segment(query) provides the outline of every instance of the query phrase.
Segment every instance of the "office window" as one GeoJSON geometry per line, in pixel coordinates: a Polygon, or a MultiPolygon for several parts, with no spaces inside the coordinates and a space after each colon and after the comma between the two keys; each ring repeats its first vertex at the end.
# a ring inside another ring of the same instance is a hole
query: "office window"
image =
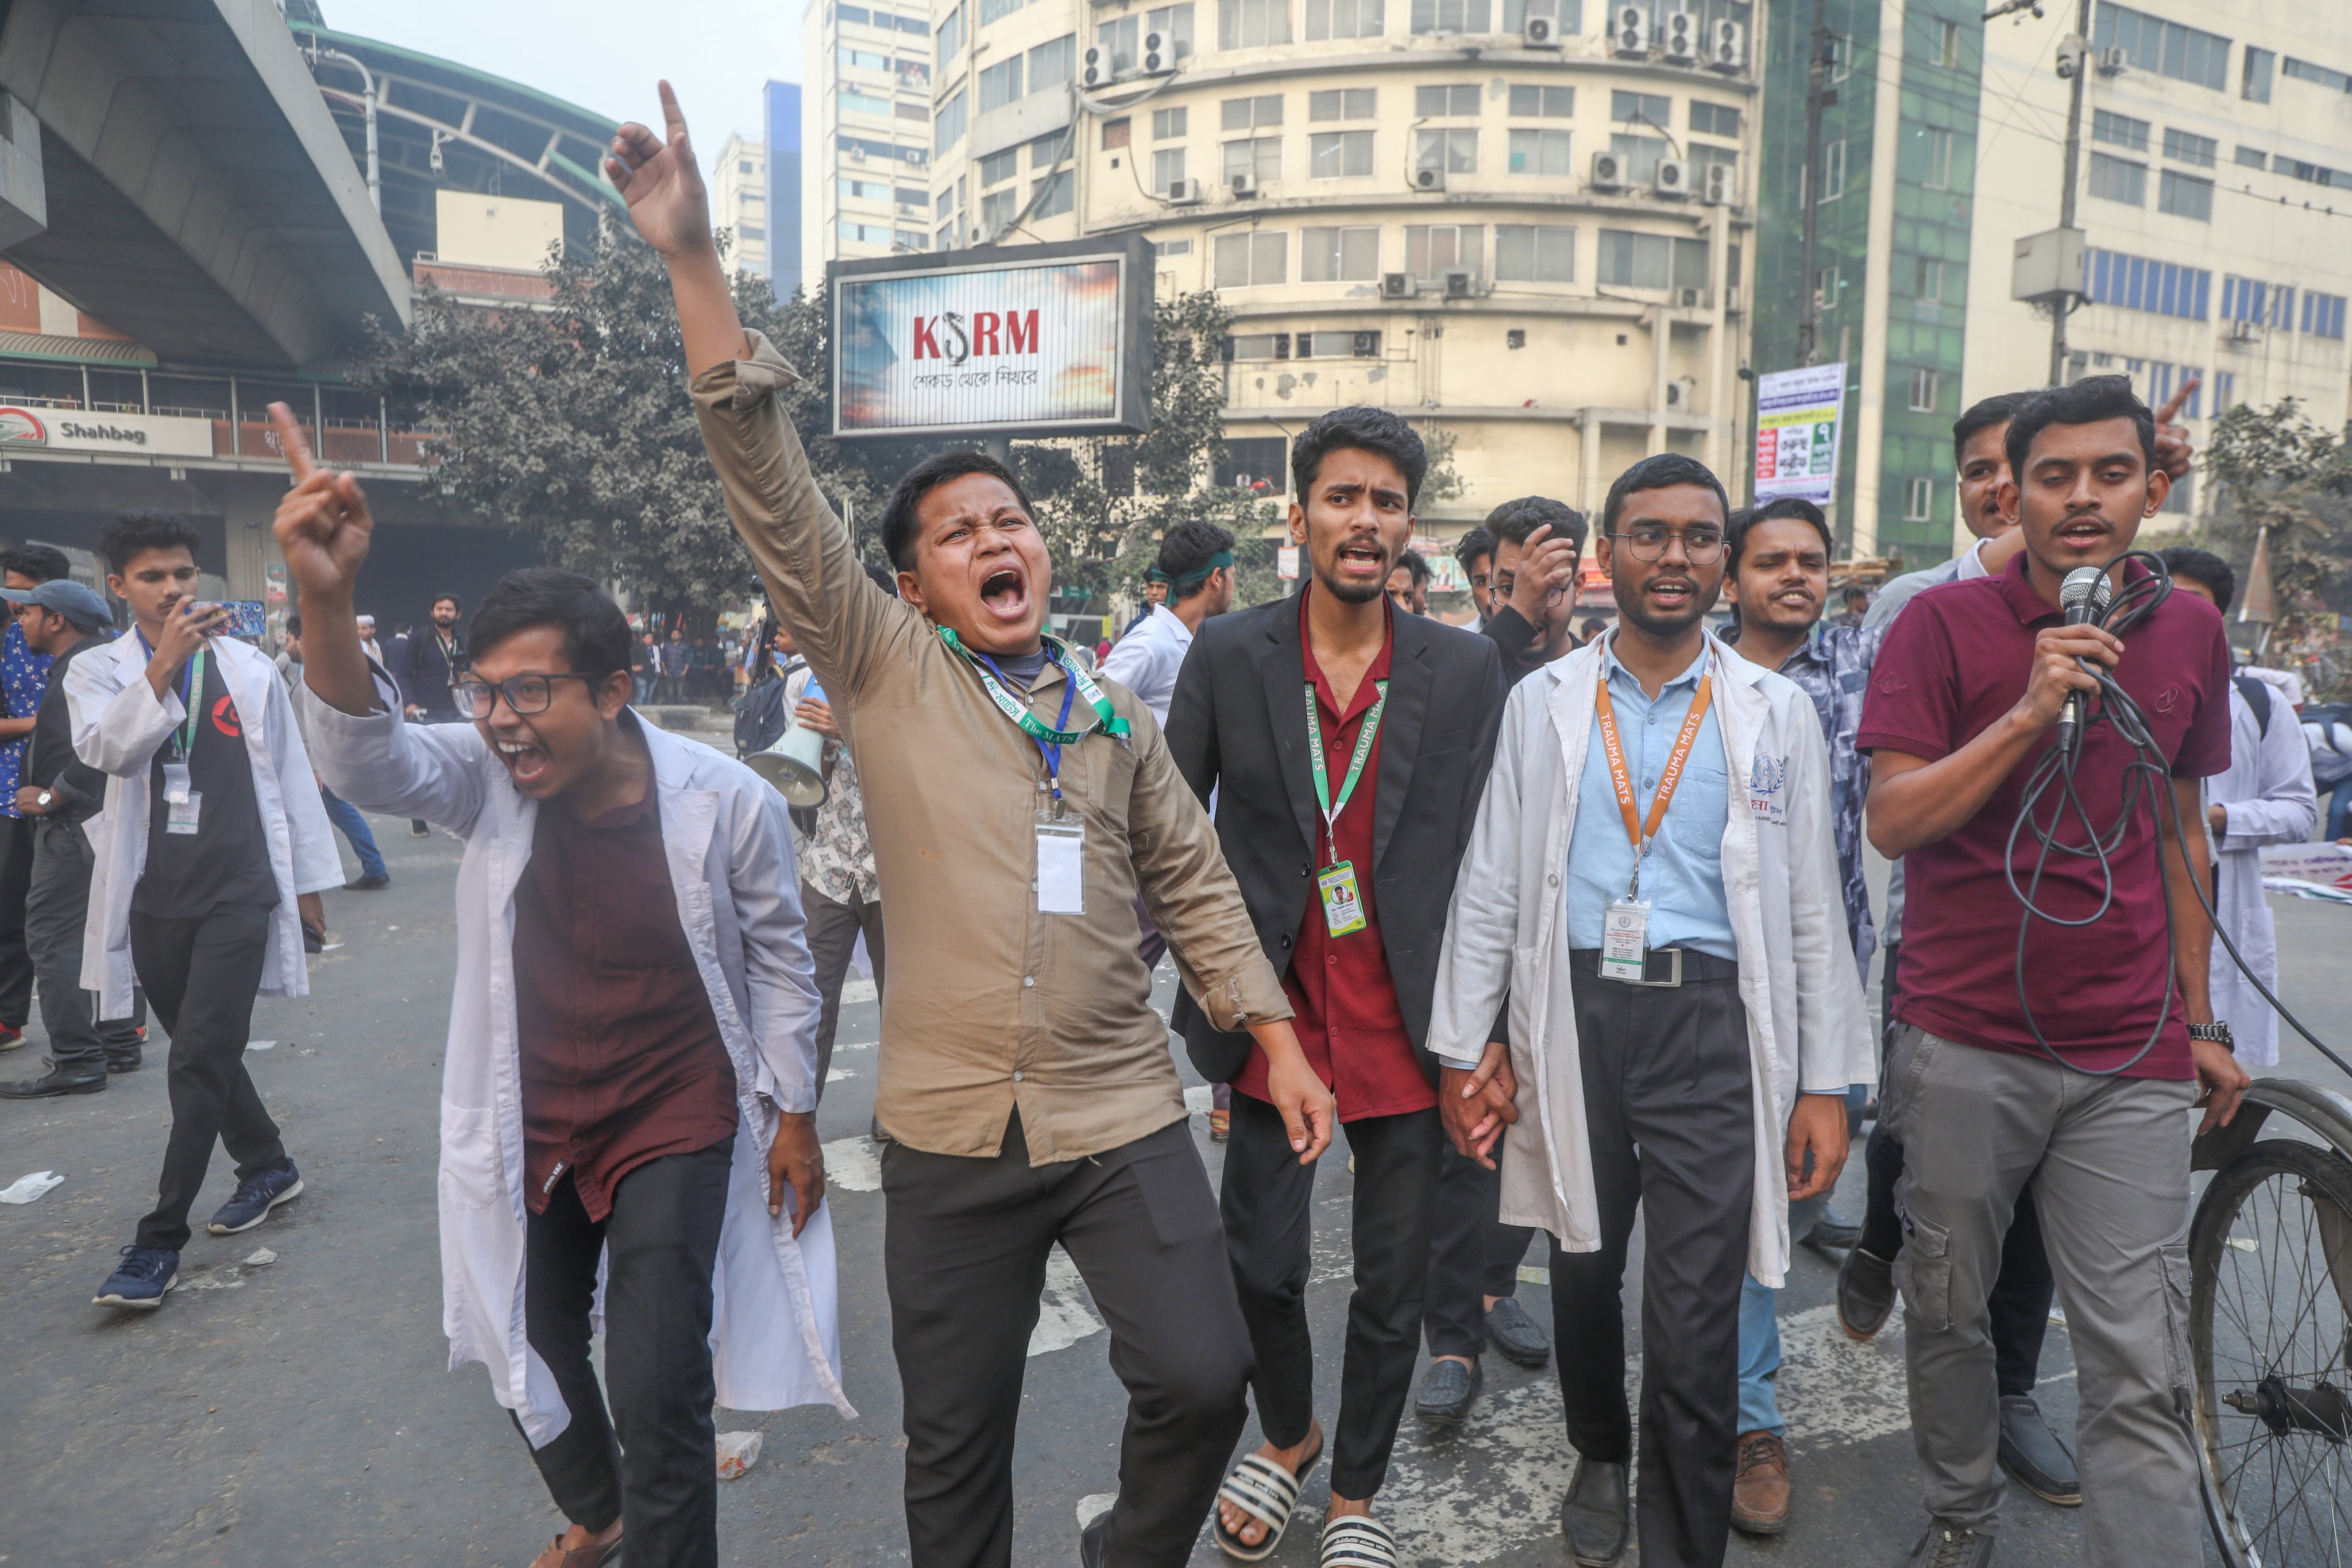
{"type": "Polygon", "coordinates": [[[1066,155],[1071,147],[1070,132],[1066,130],[1054,132],[1034,139],[1026,144],[1030,154],[1030,167],[1033,173],[1044,170],[1056,164],[1066,155]]]}
{"type": "Polygon", "coordinates": [[[1076,41],[1075,34],[1066,34],[1029,49],[1027,57],[1030,93],[1041,92],[1073,79],[1076,59],[1076,41]]]}
{"type": "Polygon", "coordinates": [[[1822,188],[1820,200],[1825,202],[1842,197],[1845,182],[1846,167],[1846,142],[1841,138],[1824,143],[1822,150],[1822,188]]]}
{"type": "Polygon", "coordinates": [[[2273,51],[2249,47],[2242,52],[2241,94],[2245,100],[2265,103],[2271,102],[2274,57],[2273,51]]]}
{"type": "Polygon", "coordinates": [[[1301,231],[1300,263],[1303,282],[1376,281],[1380,271],[1380,229],[1377,226],[1307,227],[1301,231]]]}
{"type": "Polygon", "coordinates": [[[978,73],[978,111],[983,114],[1015,102],[1024,96],[1024,58],[1018,54],[994,66],[984,68],[978,73]]]}
{"type": "Polygon", "coordinates": [[[1223,100],[1222,105],[1222,129],[1230,132],[1280,126],[1283,122],[1282,98],[1278,95],[1223,100]]]}
{"type": "Polygon", "coordinates": [[[876,244],[887,246],[892,242],[892,229],[887,226],[849,221],[843,221],[836,226],[841,241],[849,244],[876,244]]]}
{"type": "Polygon", "coordinates": [[[1344,329],[1295,334],[1294,356],[1302,359],[1311,357],[1348,357],[1375,359],[1381,357],[1381,332],[1376,330],[1362,331],[1344,329]]]}
{"type": "Polygon", "coordinates": [[[1278,495],[1288,490],[1287,438],[1277,436],[1269,437],[1228,438],[1223,443],[1222,455],[1213,463],[1213,483],[1219,488],[1238,488],[1278,495]]]}
{"type": "Polygon", "coordinates": [[[1490,0],[1412,0],[1411,30],[1415,35],[1485,34],[1489,30],[1491,13],[1490,0]]]}
{"type": "Polygon", "coordinates": [[[1405,229],[1407,271],[1417,279],[1436,279],[1450,270],[1464,269],[1476,276],[1483,270],[1484,231],[1482,226],[1436,225],[1410,225],[1405,229]]]}
{"type": "Polygon", "coordinates": [[[2216,140],[2182,130],[2168,128],[2164,134],[2163,152],[2165,158],[2205,167],[2215,166],[2219,144],[2216,140]]]}
{"type": "Polygon", "coordinates": [[[2133,68],[2220,90],[2224,89],[2230,39],[2103,0],[2096,12],[2092,43],[2095,49],[2122,47],[2133,68]]]}
{"type": "MultiPolygon", "coordinates": [[[[928,92],[932,78],[932,68],[925,61],[899,58],[894,60],[894,69],[900,89],[920,92],[928,92]]],[[[928,103],[923,108],[928,114],[928,103]]],[[[906,106],[901,104],[902,112],[906,106]]]]}
{"type": "Polygon", "coordinates": [[[1908,408],[1911,412],[1932,413],[1937,411],[1939,383],[1939,373],[1934,369],[1915,366],[1911,373],[1908,408]]]}
{"type": "Polygon", "coordinates": [[[1600,283],[1606,286],[1664,289],[1671,286],[1674,269],[1674,248],[1667,237],[1628,231],[1602,229],[1600,234],[1600,283]]]}
{"type": "Polygon", "coordinates": [[[948,148],[963,137],[967,127],[968,103],[966,90],[960,89],[934,113],[934,148],[938,153],[943,155],[948,148]]]}
{"type": "Polygon", "coordinates": [[[934,218],[947,218],[952,212],[957,203],[958,194],[956,187],[949,187],[939,192],[934,204],[934,218]]]}
{"type": "Polygon", "coordinates": [[[1667,131],[1671,125],[1671,100],[1666,95],[1614,89],[1612,94],[1612,121],[1618,122],[1641,122],[1661,131],[1667,131]]]}
{"type": "Polygon", "coordinates": [[[2262,322],[2267,318],[2271,288],[2263,281],[2224,275],[2220,316],[2223,321],[2262,322]]]}
{"type": "Polygon", "coordinates": [[[1814,297],[1821,310],[1824,312],[1834,311],[1842,297],[1842,285],[1839,267],[1833,265],[1818,270],[1814,279],[1814,297]]]}
{"type": "Polygon", "coordinates": [[[1287,233],[1282,230],[1217,235],[1213,258],[1213,286],[1218,289],[1276,285],[1287,283],[1287,233]]]}
{"type": "Polygon", "coordinates": [[[895,247],[908,251],[922,251],[929,247],[929,237],[922,231],[900,229],[893,229],[893,242],[895,247]]]}
{"type": "Polygon", "coordinates": [[[1152,117],[1152,136],[1155,141],[1183,137],[1188,132],[1188,111],[1185,107],[1154,110],[1152,117]]]}
{"type": "Polygon", "coordinates": [[[1132,121],[1130,118],[1123,116],[1117,119],[1104,121],[1102,126],[1101,147],[1105,151],[1129,148],[1132,141],[1132,121]]]}
{"type": "Polygon", "coordinates": [[[1522,32],[1529,16],[1550,17],[1556,24],[1556,37],[1564,38],[1576,36],[1582,31],[1581,0],[1503,0],[1500,30],[1507,35],[1522,32]]]}
{"type": "Polygon", "coordinates": [[[1424,130],[1415,132],[1414,168],[1418,169],[1436,169],[1447,174],[1473,174],[1476,172],[1477,132],[1474,128],[1424,130]]]}
{"type": "Polygon", "coordinates": [[[2144,153],[2148,150],[2151,126],[2149,121],[2096,109],[2094,113],[2093,140],[2144,153]]]}
{"type": "Polygon", "coordinates": [[[1377,92],[1375,89],[1338,89],[1314,91],[1309,93],[1309,118],[1311,121],[1346,121],[1374,118],[1376,111],[1377,92]]]}
{"type": "Polygon", "coordinates": [[[2211,222],[2214,184],[2211,180],[2165,168],[2160,174],[2158,206],[2160,212],[2201,222],[2211,222]]]}
{"type": "Polygon", "coordinates": [[[1654,179],[1659,163],[1666,154],[1668,143],[1661,138],[1615,133],[1611,136],[1610,150],[1619,157],[1623,178],[1630,184],[1646,184],[1654,179]]]}
{"type": "Polygon", "coordinates": [[[993,238],[1004,231],[1020,210],[1020,195],[1017,186],[982,195],[981,205],[982,226],[989,237],[993,238]]]}
{"type": "Polygon", "coordinates": [[[2238,165],[2265,171],[2269,166],[2269,156],[2264,151],[2241,144],[2237,148],[2234,163],[2238,165]]]}
{"type": "Polygon", "coordinates": [[[1938,302],[1944,298],[1945,263],[1939,259],[1918,258],[1916,262],[1915,298],[1926,302],[1938,302]]]}
{"type": "Polygon", "coordinates": [[[2236,405],[2233,372],[2216,372],[2213,379],[2214,412],[2216,418],[2236,405]]]}
{"type": "Polygon", "coordinates": [[[930,29],[927,20],[901,16],[895,18],[897,26],[900,32],[922,37],[930,37],[930,29]]]}
{"type": "Polygon", "coordinates": [[[1194,5],[1187,0],[1183,4],[1150,9],[1145,14],[1144,35],[1159,34],[1165,39],[1172,59],[1179,62],[1191,58],[1194,51],[1194,5]]]}
{"type": "Polygon", "coordinates": [[[1016,146],[984,157],[979,161],[980,183],[984,187],[992,186],[1011,179],[1018,173],[1019,150],[1016,146]]]}
{"type": "Polygon", "coordinates": [[[920,122],[929,119],[929,110],[925,103],[901,100],[896,104],[895,114],[898,119],[920,122]]]}
{"type": "Polygon", "coordinates": [[[1844,81],[1850,73],[1851,55],[1850,38],[1843,35],[1835,35],[1829,40],[1829,61],[1826,75],[1828,82],[1834,83],[1844,81]]]}
{"type": "Polygon", "coordinates": [[[2311,163],[2280,153],[2273,162],[2273,171],[2300,181],[2322,185],[2352,186],[2352,175],[2323,166],[2311,163]]]}
{"type": "Polygon", "coordinates": [[[837,62],[843,67],[882,72],[891,69],[890,57],[877,52],[863,50],[845,45],[837,47],[837,62]]]}
{"type": "Polygon", "coordinates": [[[1368,130],[1334,132],[1319,132],[1310,135],[1310,179],[1370,176],[1374,171],[1374,132],[1368,130]]]}
{"type": "Polygon", "coordinates": [[[1223,177],[1228,184],[1238,176],[1247,176],[1261,185],[1281,178],[1281,141],[1277,136],[1225,142],[1223,145],[1223,177]]]}
{"type": "Polygon", "coordinates": [[[2147,164],[2095,153],[2090,157],[2089,194],[2095,197],[2137,206],[2146,205],[2147,164]]]}
{"type": "Polygon", "coordinates": [[[1415,116],[1420,119],[1476,116],[1480,110],[1480,89],[1475,82],[1418,87],[1415,90],[1415,116]]]}
{"type": "Polygon", "coordinates": [[[1498,225],[1496,231],[1495,276],[1497,281],[1574,282],[1577,230],[1573,226],[1553,226],[1498,225]]]}
{"type": "MultiPolygon", "coordinates": [[[[2089,249],[2085,260],[2086,294],[2092,301],[2189,320],[2210,320],[2210,271],[2107,250],[2089,249]]],[[[2225,279],[2225,300],[2230,280],[2225,279]]]]}
{"type": "Polygon", "coordinates": [[[939,227],[935,235],[934,248],[943,252],[956,247],[957,227],[951,223],[939,227]]]}
{"type": "Polygon", "coordinates": [[[1930,521],[1934,483],[1930,479],[1915,477],[1909,479],[1906,485],[1904,520],[1910,521],[1930,521]]]}
{"type": "Polygon", "coordinates": [[[887,118],[893,111],[892,100],[844,85],[838,90],[837,97],[840,107],[846,111],[887,118]]]}
{"type": "Polygon", "coordinates": [[[1137,64],[1141,18],[1135,15],[1129,16],[1097,26],[1096,46],[1100,62],[1113,74],[1133,71],[1137,64]]]}
{"type": "Polygon", "coordinates": [[[862,180],[843,176],[837,182],[838,194],[842,199],[883,202],[889,201],[891,187],[884,183],[862,180]]]}
{"type": "Polygon", "coordinates": [[[1190,238],[1174,240],[1153,242],[1152,248],[1155,258],[1164,258],[1192,254],[1193,241],[1190,238]]]}
{"type": "Polygon", "coordinates": [[[1934,64],[1944,68],[1956,68],[1960,63],[1961,29],[1958,23],[1950,20],[1939,20],[1933,24],[1933,41],[1931,57],[1934,64]]]}
{"type": "Polygon", "coordinates": [[[1155,195],[1166,195],[1172,184],[1186,178],[1186,150],[1180,146],[1156,150],[1152,155],[1150,189],[1155,195]]]}
{"type": "Polygon", "coordinates": [[[1017,12],[1024,4],[1024,0],[979,0],[979,22],[984,26],[1017,12]]]}
{"type": "Polygon", "coordinates": [[[950,9],[937,32],[936,58],[939,68],[944,71],[962,47],[964,17],[963,7],[960,5],[950,9]]]}
{"type": "Polygon", "coordinates": [[[1306,37],[1307,41],[1380,37],[1385,34],[1384,0],[1306,0],[1306,37]]]}
{"type": "Polygon", "coordinates": [[[1229,49],[1289,44],[1292,40],[1287,0],[1219,0],[1219,47],[1229,49]]]}
{"type": "Polygon", "coordinates": [[[1950,130],[1927,127],[1912,127],[1912,133],[1917,140],[1924,163],[1920,176],[1923,186],[1930,190],[1942,190],[1950,188],[1954,134],[1950,130]]]}
{"type": "Polygon", "coordinates": [[[1569,175],[1572,174],[1572,134],[1570,131],[1514,128],[1508,132],[1508,172],[1515,174],[1569,175]]]}
{"type": "Polygon", "coordinates": [[[1694,189],[1704,192],[1706,188],[1706,170],[1716,164],[1722,164],[1728,172],[1730,198],[1737,201],[1738,153],[1733,149],[1705,143],[1689,143],[1686,148],[1691,164],[1694,189]]]}
{"type": "Polygon", "coordinates": [[[2303,295],[2301,331],[2305,333],[2340,341],[2346,336],[2346,298],[2306,290],[2303,295]]]}
{"type": "Polygon", "coordinates": [[[1034,205],[1031,216],[1036,219],[1049,218],[1068,213],[1073,209],[1075,171],[1065,170],[1030,183],[1030,198],[1034,205]]]}
{"type": "Polygon", "coordinates": [[[1573,118],[1575,105],[1575,89],[1571,87],[1555,87],[1514,83],[1508,89],[1508,112],[1514,118],[1573,118]]]}
{"type": "Polygon", "coordinates": [[[1733,106],[1714,104],[1694,100],[1689,102],[1688,128],[1695,132],[1734,138],[1740,136],[1742,117],[1740,110],[1733,106]]]}
{"type": "Polygon", "coordinates": [[[2280,74],[2289,78],[2311,81],[2327,90],[2339,93],[2352,91],[2352,77],[2342,71],[2290,57],[2280,62],[2280,74]]]}

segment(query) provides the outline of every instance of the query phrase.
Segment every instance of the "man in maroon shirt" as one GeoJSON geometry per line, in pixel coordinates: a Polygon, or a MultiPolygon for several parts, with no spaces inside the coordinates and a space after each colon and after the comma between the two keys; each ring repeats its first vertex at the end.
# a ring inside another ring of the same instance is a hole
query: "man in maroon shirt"
{"type": "Polygon", "coordinates": [[[2209,923],[2196,892],[2209,853],[2198,822],[2200,780],[2228,765],[2230,663],[2218,613],[2193,595],[2173,595],[2122,639],[2096,626],[2062,624],[2060,586],[2081,565],[2106,566],[2116,589],[2147,573],[2118,559],[2169,489],[2155,461],[2154,419],[2120,376],[2040,393],[2010,424],[2003,512],[2021,516],[2025,551],[2003,574],[1929,588],[1894,623],[1876,661],[1856,744],[1874,755],[1867,832],[1882,854],[1905,857],[1908,891],[1885,1119],[1906,1153],[1897,1195],[1906,1234],[1895,1278],[1904,1300],[1914,1439],[1927,1473],[1929,1525],[1910,1561],[1940,1568],[1981,1568],[1991,1561],[2002,1487],[1995,1463],[2000,1425],[1986,1303],[2015,1201],[2029,1179],[2074,1342],[2082,1389],[2078,1449],[2092,1562],[2135,1568],[2200,1563],[2198,1467],[2186,1418],[2189,1107],[2206,1104],[2205,1126],[2227,1122],[2246,1081],[2207,1002],[2209,923]],[[2045,795],[2028,830],[2013,835],[2028,781],[2074,695],[2090,702],[2064,817],[2045,795]],[[2166,778],[2152,786],[2101,705],[2084,660],[2106,669],[2144,714],[2166,778]],[[2042,863],[2037,828],[2068,844],[2113,834],[2104,858],[2054,849],[2042,863]],[[2011,871],[2042,913],[2029,922],[2011,885],[2011,871]]]}
{"type": "MultiPolygon", "coordinates": [[[[1300,595],[1202,624],[1178,678],[1166,731],[1171,755],[1204,803],[1215,793],[1218,833],[1269,960],[1281,973],[1306,1058],[1333,1094],[1354,1163],[1354,1274],[1323,1554],[1352,1548],[1350,1562],[1391,1562],[1393,1540],[1370,1515],[1413,1375],[1442,1147],[1440,1070],[1423,1045],[1448,900],[1488,770],[1506,694],[1500,658],[1489,640],[1394,609],[1382,589],[1405,548],[1426,459],[1420,437],[1391,413],[1360,406],[1326,413],[1295,444],[1291,541],[1305,546],[1312,574],[1300,595]]],[[[1313,1412],[1314,1363],[1306,1315],[1314,1171],[1294,1153],[1267,1086],[1267,1062],[1247,1036],[1220,1032],[1187,1006],[1177,1017],[1196,1068],[1236,1089],[1221,1199],[1229,1254],[1257,1363],[1254,1386],[1265,1446],[1244,1460],[1221,1493],[1216,1537],[1234,1555],[1264,1556],[1325,1443],[1313,1412]]],[[[1446,1113],[1475,1126],[1508,1089],[1462,1098],[1466,1073],[1447,1071],[1446,1113]]]]}

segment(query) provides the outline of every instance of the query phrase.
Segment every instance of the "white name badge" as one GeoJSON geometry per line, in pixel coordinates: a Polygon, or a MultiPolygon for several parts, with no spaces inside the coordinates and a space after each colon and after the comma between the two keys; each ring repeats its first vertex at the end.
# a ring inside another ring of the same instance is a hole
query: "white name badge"
{"type": "Polygon", "coordinates": [[[201,805],[201,794],[191,792],[177,799],[166,798],[166,833],[178,835],[193,835],[197,834],[201,805]]]}
{"type": "Polygon", "coordinates": [[[191,799],[191,766],[185,762],[173,763],[166,762],[163,768],[165,800],[173,803],[184,803],[191,799]]]}
{"type": "Polygon", "coordinates": [[[1084,819],[1074,815],[1054,816],[1041,810],[1035,826],[1037,858],[1036,895],[1039,913],[1083,914],[1084,819]]]}
{"type": "Polygon", "coordinates": [[[1600,973],[1602,977],[1639,984],[1645,977],[1646,926],[1650,905],[1622,899],[1612,901],[1605,910],[1600,973]]]}

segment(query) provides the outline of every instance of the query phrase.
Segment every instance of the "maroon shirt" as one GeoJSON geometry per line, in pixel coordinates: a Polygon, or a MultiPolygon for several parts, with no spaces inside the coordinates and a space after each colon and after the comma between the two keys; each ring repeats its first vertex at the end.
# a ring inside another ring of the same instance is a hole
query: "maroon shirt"
{"type": "MultiPolygon", "coordinates": [[[[2008,886],[2003,859],[2027,778],[2055,736],[2039,742],[1970,820],[1942,841],[1908,852],[1895,1017],[1929,1033],[1982,1048],[2041,1056],[2019,1004],[2016,973],[2021,906],[2008,886]]],[[[2012,708],[2030,682],[2035,636],[2063,619],[2029,584],[2021,553],[2004,574],[1938,585],[1920,593],[1891,626],[1876,658],[1855,744],[1937,761],[1956,751],[2012,708]]],[[[2036,920],[2029,931],[2024,976],[2033,1022],[2060,1054],[2086,1069],[2114,1068],[2147,1041],[2168,992],[2168,947],[2155,820],[2145,792],[2112,855],[2115,904],[2090,926],[2064,927],[2036,920]]],[[[2230,763],[2230,659],[2219,613],[2204,599],[2178,592],[2128,636],[2116,679],[2140,706],[2174,778],[2222,773],[2230,763]]],[[[2075,784],[2091,823],[2107,832],[2118,817],[2131,750],[2107,723],[2085,730],[2075,784]]],[[[2104,883],[2095,859],[2052,853],[2042,874],[2039,907],[2070,919],[2095,911],[2104,883]]],[[[2182,1080],[2194,1076],[2184,1013],[2177,992],[2161,1037],[2126,1076],[2182,1080]]],[[[2030,833],[2019,836],[2014,864],[2024,887],[2040,847],[2030,833]]],[[[2061,827],[2065,841],[2082,842],[2085,830],[2070,810],[2061,827]]]]}
{"type": "Polygon", "coordinates": [[[650,789],[644,799],[583,823],[557,805],[538,811],[531,856],[517,889],[513,950],[529,1207],[541,1213],[554,1186],[569,1173],[592,1220],[608,1217],[614,1189],[631,1170],[661,1155],[702,1150],[733,1134],[738,1124],[735,1074],[680,919],[663,844],[656,804],[650,789]]]}
{"type": "MultiPolygon", "coordinates": [[[[1312,889],[1283,988],[1295,1014],[1293,1025],[1307,1061],[1336,1098],[1340,1122],[1416,1111],[1436,1106],[1436,1092],[1423,1071],[1403,1020],[1386,958],[1373,891],[1373,827],[1381,750],[1387,742],[1385,723],[1373,741],[1356,787],[1336,826],[1337,858],[1352,864],[1365,918],[1364,928],[1336,939],[1328,934],[1319,890],[1312,889]]],[[[1393,636],[1384,636],[1383,645],[1344,708],[1315,659],[1306,625],[1307,593],[1299,595],[1304,675],[1316,688],[1329,791],[1336,803],[1366,713],[1379,697],[1377,683],[1389,676],[1393,636]]],[[[1261,1101],[1271,1101],[1265,1052],[1254,1044],[1234,1088],[1261,1101]]],[[[1318,816],[1312,859],[1318,871],[1333,862],[1318,816]]]]}

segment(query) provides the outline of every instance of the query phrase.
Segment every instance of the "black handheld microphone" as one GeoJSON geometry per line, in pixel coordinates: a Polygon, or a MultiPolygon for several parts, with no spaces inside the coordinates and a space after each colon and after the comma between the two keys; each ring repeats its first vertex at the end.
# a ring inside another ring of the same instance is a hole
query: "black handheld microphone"
{"type": "MultiPolygon", "coordinates": [[[[2065,626],[2088,624],[2105,609],[2113,592],[2104,568],[2084,565],[2070,573],[2063,583],[2060,601],[2065,626]]],[[[2056,724],[2056,747],[2062,751],[2072,751],[2079,738],[2083,708],[2081,692],[2069,692],[2056,724]]]]}

